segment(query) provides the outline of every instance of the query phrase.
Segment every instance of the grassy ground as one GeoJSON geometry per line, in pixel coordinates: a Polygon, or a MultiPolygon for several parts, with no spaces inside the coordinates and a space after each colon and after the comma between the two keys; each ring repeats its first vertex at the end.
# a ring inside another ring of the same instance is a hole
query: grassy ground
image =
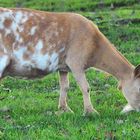
{"type": "MultiPolygon", "coordinates": [[[[5,140],[70,140],[101,140],[99,139],[114,140],[140,140],[140,135],[139,131],[140,127],[139,118],[140,120],[140,114],[132,112],[128,115],[121,115],[119,114],[122,108],[126,103],[124,98],[120,91],[117,90],[117,81],[112,77],[106,77],[104,74],[91,69],[87,72],[87,76],[91,89],[91,96],[92,102],[95,107],[100,113],[100,117],[95,116],[91,117],[82,117],[83,109],[82,95],[72,75],[70,73],[70,89],[68,95],[68,103],[75,113],[74,115],[66,113],[60,116],[55,114],[57,108],[59,93],[59,86],[57,73],[48,76],[40,80],[29,81],[12,78],[6,78],[1,81],[0,88],[0,139],[5,140]]],[[[98,0],[54,0],[23,0],[22,2],[19,0],[0,0],[0,6],[7,7],[28,7],[42,10],[57,11],[75,11],[94,21],[105,35],[116,45],[117,49],[123,53],[130,62],[136,65],[140,62],[140,10],[140,3],[136,0],[106,0],[102,2],[98,0]]]]}

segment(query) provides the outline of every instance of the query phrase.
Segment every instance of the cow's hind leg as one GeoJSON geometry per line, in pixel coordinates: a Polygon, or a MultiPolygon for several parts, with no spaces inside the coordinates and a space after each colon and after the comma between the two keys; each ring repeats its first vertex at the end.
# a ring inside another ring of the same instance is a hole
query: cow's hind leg
{"type": "Polygon", "coordinates": [[[90,97],[90,93],[89,86],[88,82],[87,82],[84,70],[82,70],[82,68],[78,66],[77,66],[69,61],[67,61],[67,63],[73,74],[73,75],[75,78],[80,87],[83,94],[84,108],[84,115],[89,115],[93,113],[97,113],[98,115],[98,113],[93,107],[91,103],[90,97]]]}
{"type": "Polygon", "coordinates": [[[59,106],[58,107],[61,112],[74,112],[68,107],[67,102],[67,92],[69,88],[69,87],[68,72],[61,72],[60,70],[59,74],[60,78],[59,77],[60,81],[59,79],[60,83],[60,93],[59,102],[59,106]]]}

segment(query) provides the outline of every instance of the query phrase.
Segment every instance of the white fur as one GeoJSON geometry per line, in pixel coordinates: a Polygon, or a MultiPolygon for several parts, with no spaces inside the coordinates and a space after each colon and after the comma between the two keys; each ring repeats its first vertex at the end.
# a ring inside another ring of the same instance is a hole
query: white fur
{"type": "Polygon", "coordinates": [[[42,40],[39,40],[35,47],[35,53],[33,55],[32,60],[36,63],[36,67],[39,69],[44,70],[47,68],[47,62],[49,59],[49,55],[48,54],[44,55],[41,54],[41,49],[43,48],[43,44],[42,40]]]}
{"type": "Polygon", "coordinates": [[[38,42],[35,47],[36,49],[36,53],[40,52],[43,47],[43,41],[42,40],[38,40],[38,42]]]}
{"type": "Polygon", "coordinates": [[[11,30],[9,29],[4,30],[6,31],[5,33],[5,37],[6,36],[11,33],[11,30]]]}
{"type": "Polygon", "coordinates": [[[59,58],[57,53],[55,52],[51,54],[53,55],[50,56],[50,60],[51,64],[49,67],[49,71],[53,71],[57,70],[58,66],[58,64],[59,58]]]}
{"type": "Polygon", "coordinates": [[[8,63],[9,57],[6,55],[2,55],[4,56],[0,56],[0,73],[2,74],[4,70],[8,63]]]}
{"type": "Polygon", "coordinates": [[[58,66],[59,57],[57,53],[55,52],[54,52],[50,55],[49,53],[43,54],[42,54],[41,50],[43,47],[43,41],[41,40],[39,40],[36,45],[35,48],[35,52],[32,54],[30,54],[30,58],[29,60],[25,60],[24,61],[23,56],[26,51],[26,53],[28,52],[26,47],[22,46],[17,50],[14,50],[13,55],[14,57],[17,61],[16,69],[20,69],[19,70],[26,68],[24,67],[32,68],[36,68],[42,70],[49,70],[50,72],[53,71],[57,70],[58,66]]]}
{"type": "Polygon", "coordinates": [[[21,23],[22,17],[23,17],[23,13],[19,11],[17,12],[16,13],[14,17],[15,21],[17,24],[21,23]]]}
{"type": "Polygon", "coordinates": [[[42,47],[43,49],[43,44],[42,40],[39,40],[36,46],[35,47],[36,49],[34,54],[33,55],[32,60],[36,62],[36,67],[39,69],[44,70],[49,69],[49,71],[55,71],[57,69],[58,65],[58,54],[54,52],[50,55],[47,53],[43,55],[41,52],[42,47]]]}
{"type": "Polygon", "coordinates": [[[15,21],[18,25],[21,24],[22,24],[28,20],[28,15],[25,13],[21,11],[20,11],[16,12],[16,13],[14,17],[15,21]]]}
{"type": "Polygon", "coordinates": [[[23,55],[26,51],[27,53],[27,48],[23,46],[21,47],[17,50],[14,50],[13,54],[14,58],[15,56],[16,62],[15,68],[18,70],[26,69],[25,68],[25,67],[29,69],[31,69],[32,66],[34,69],[35,65],[30,61],[32,60],[25,60],[23,59],[23,55]]]}
{"type": "Polygon", "coordinates": [[[30,31],[30,35],[34,35],[36,31],[37,27],[38,26],[33,26],[35,27],[32,27],[30,31]]]}

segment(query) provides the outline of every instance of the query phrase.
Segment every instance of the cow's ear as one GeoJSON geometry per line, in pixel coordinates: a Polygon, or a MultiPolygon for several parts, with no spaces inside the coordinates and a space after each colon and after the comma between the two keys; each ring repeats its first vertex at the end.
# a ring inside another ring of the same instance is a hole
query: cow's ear
{"type": "Polygon", "coordinates": [[[134,71],[134,77],[136,78],[140,78],[140,65],[136,66],[136,67],[134,71]]]}

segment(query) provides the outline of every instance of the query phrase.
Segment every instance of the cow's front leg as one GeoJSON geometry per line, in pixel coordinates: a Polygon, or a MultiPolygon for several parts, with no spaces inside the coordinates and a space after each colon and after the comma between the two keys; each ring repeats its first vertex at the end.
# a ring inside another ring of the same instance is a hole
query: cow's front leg
{"type": "Polygon", "coordinates": [[[60,93],[59,102],[59,106],[58,107],[61,112],[74,112],[68,107],[67,102],[67,92],[69,88],[69,87],[68,72],[61,72],[60,70],[59,74],[60,76],[59,80],[60,78],[59,82],[60,80],[60,93]]]}
{"type": "Polygon", "coordinates": [[[93,113],[95,113],[100,114],[93,108],[90,98],[90,94],[89,85],[86,79],[85,74],[85,73],[80,71],[76,71],[74,72],[73,70],[73,74],[82,91],[83,95],[84,107],[84,115],[89,115],[93,113]]]}
{"type": "Polygon", "coordinates": [[[73,74],[73,75],[75,78],[80,87],[83,94],[84,108],[84,115],[89,115],[93,113],[95,113],[99,114],[93,107],[91,103],[90,96],[89,84],[88,83],[86,79],[85,73],[81,66],[79,65],[75,65],[75,63],[71,63],[73,62],[69,59],[67,59],[67,63],[73,74]]]}

